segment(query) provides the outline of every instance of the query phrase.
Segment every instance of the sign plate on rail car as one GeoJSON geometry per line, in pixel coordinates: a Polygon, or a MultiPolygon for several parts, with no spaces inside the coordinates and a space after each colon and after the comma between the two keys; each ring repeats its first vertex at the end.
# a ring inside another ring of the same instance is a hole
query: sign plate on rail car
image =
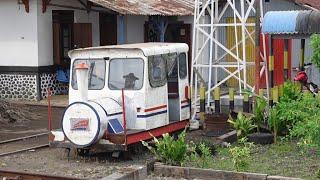
{"type": "Polygon", "coordinates": [[[89,131],[89,118],[70,118],[71,128],[71,130],[76,131],[74,130],[85,131],[89,131]]]}

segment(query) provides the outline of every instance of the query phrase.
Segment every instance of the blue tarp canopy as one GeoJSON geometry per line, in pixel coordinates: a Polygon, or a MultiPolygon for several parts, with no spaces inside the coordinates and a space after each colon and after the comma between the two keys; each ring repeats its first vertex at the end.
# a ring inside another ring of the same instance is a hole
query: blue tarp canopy
{"type": "Polygon", "coordinates": [[[320,33],[320,12],[318,11],[270,11],[268,12],[267,12],[263,20],[262,25],[262,33],[269,34],[275,34],[282,35],[280,34],[289,35],[309,35],[315,33],[320,33]]]}

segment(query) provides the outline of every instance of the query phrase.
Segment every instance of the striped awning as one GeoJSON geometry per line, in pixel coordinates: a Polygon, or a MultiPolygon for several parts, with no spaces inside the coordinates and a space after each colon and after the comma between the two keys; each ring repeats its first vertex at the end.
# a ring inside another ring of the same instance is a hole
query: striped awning
{"type": "Polygon", "coordinates": [[[320,12],[318,11],[270,11],[268,12],[267,12],[264,18],[262,25],[262,32],[266,34],[275,34],[282,35],[280,34],[289,35],[309,35],[315,33],[320,33],[320,12]]]}

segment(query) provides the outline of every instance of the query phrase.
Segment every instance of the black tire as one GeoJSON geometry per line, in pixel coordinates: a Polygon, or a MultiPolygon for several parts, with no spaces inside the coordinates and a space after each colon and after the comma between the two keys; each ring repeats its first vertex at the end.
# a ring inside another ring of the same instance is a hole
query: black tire
{"type": "Polygon", "coordinates": [[[274,138],[273,134],[269,133],[253,133],[248,135],[247,134],[248,141],[251,142],[252,142],[256,144],[272,144],[274,142],[274,138]]]}

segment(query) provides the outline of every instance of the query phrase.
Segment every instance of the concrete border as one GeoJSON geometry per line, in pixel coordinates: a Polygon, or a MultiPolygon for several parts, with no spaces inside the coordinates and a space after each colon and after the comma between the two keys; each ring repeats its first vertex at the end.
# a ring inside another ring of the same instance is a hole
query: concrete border
{"type": "Polygon", "coordinates": [[[146,179],[151,172],[161,177],[169,177],[181,179],[181,178],[188,179],[200,179],[221,180],[303,180],[299,178],[286,177],[282,176],[273,176],[266,174],[257,173],[239,172],[219,170],[209,169],[205,169],[189,167],[172,166],[166,165],[162,163],[156,162],[154,160],[149,162],[145,165],[137,168],[133,170],[126,172],[117,172],[110,175],[101,179],[102,180],[142,180],[146,179]]]}
{"type": "Polygon", "coordinates": [[[102,180],[142,180],[146,179],[149,174],[154,170],[154,165],[156,161],[154,160],[152,160],[148,162],[143,166],[138,167],[137,169],[126,172],[121,172],[123,173],[117,172],[112,174],[108,176],[101,179],[102,180]]]}
{"type": "Polygon", "coordinates": [[[154,168],[154,173],[157,175],[162,176],[179,178],[192,179],[201,179],[222,180],[302,180],[299,178],[295,178],[279,176],[270,176],[266,174],[255,173],[239,172],[227,171],[210,169],[206,169],[187,167],[170,166],[162,164],[163,163],[155,163],[154,168]]]}
{"type": "Polygon", "coordinates": [[[141,180],[146,179],[147,175],[148,177],[147,170],[147,166],[141,166],[134,170],[127,172],[122,173],[118,172],[112,174],[108,176],[101,179],[102,180],[141,180]]]}

